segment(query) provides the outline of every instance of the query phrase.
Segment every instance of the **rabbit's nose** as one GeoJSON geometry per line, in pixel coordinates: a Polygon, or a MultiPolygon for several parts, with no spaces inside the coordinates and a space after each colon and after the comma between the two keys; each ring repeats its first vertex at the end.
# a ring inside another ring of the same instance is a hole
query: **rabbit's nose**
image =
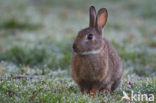
{"type": "Polygon", "coordinates": [[[73,49],[76,53],[77,50],[77,48],[76,44],[73,44],[73,49]]]}

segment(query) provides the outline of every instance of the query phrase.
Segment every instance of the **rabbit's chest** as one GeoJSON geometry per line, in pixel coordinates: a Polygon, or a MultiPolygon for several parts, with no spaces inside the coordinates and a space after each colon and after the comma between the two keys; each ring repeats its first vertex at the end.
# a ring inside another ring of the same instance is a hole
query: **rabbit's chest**
{"type": "Polygon", "coordinates": [[[106,76],[107,72],[106,74],[107,70],[107,61],[100,56],[101,57],[92,58],[94,57],[89,57],[85,58],[85,57],[83,58],[79,57],[75,57],[76,61],[74,63],[74,69],[76,74],[78,78],[84,80],[97,81],[97,80],[99,81],[106,76]]]}
{"type": "Polygon", "coordinates": [[[97,62],[97,64],[93,63],[95,64],[91,63],[87,62],[89,63],[83,63],[86,65],[82,65],[79,69],[80,69],[80,71],[78,75],[81,77],[79,78],[90,80],[97,80],[102,77],[103,73],[104,73],[104,69],[99,66],[97,62]]]}

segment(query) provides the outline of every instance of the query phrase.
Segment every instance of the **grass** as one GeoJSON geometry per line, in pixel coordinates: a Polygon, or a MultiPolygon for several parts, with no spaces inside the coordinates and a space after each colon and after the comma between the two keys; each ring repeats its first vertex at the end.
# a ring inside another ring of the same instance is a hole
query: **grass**
{"type": "Polygon", "coordinates": [[[0,26],[0,28],[7,29],[22,29],[20,30],[24,29],[28,29],[33,30],[38,27],[40,26],[36,24],[35,26],[35,24],[25,23],[26,22],[23,23],[18,21],[14,19],[11,19],[8,21],[3,22],[0,26]]]}
{"type": "MultiPolygon", "coordinates": [[[[123,95],[122,91],[124,91],[130,95],[131,91],[137,94],[140,93],[154,94],[156,99],[156,26],[155,28],[156,20],[155,22],[156,16],[154,12],[156,11],[155,0],[126,0],[128,1],[120,0],[112,0],[86,1],[78,0],[80,1],[66,0],[61,2],[56,0],[11,0],[13,1],[5,0],[0,0],[0,7],[0,18],[0,76],[8,76],[12,77],[16,75],[45,75],[52,74],[53,76],[48,78],[26,79],[8,79],[0,81],[0,103],[69,103],[99,103],[103,102],[110,103],[120,102],[122,103],[129,102],[126,100],[120,101],[123,95]],[[109,16],[107,24],[104,30],[103,36],[105,37],[113,43],[123,61],[124,67],[124,71],[121,83],[117,90],[112,94],[97,95],[94,99],[88,94],[82,95],[80,91],[70,76],[72,49],[71,49],[73,41],[79,30],[88,26],[88,7],[93,4],[98,9],[104,7],[108,9],[109,16]]],[[[148,102],[144,100],[143,103],[148,102]]]]}

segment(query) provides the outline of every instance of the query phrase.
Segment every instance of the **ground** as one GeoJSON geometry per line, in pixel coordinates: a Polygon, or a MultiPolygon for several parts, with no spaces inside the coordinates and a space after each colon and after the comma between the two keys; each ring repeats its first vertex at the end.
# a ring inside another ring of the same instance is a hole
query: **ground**
{"type": "MultiPolygon", "coordinates": [[[[114,103],[119,102],[124,103],[129,101],[125,99],[121,100],[124,90],[129,96],[132,90],[137,94],[153,94],[156,102],[156,24],[156,9],[156,0],[101,0],[97,1],[85,0],[66,0],[62,1],[54,0],[0,0],[0,77],[12,77],[6,79],[0,80],[0,103],[69,103],[114,103]],[[75,84],[70,75],[72,49],[71,49],[73,41],[76,36],[78,31],[88,26],[89,22],[88,9],[90,5],[94,5],[98,9],[104,7],[108,9],[108,21],[104,29],[103,34],[104,37],[111,41],[117,50],[123,61],[124,67],[124,71],[120,85],[114,93],[110,94],[96,95],[94,99],[88,94],[82,95],[76,84],[75,84]],[[49,75],[50,73],[52,77],[45,77],[33,79],[10,79],[17,75],[26,75],[30,76],[39,75],[49,75]]],[[[143,103],[147,102],[144,98],[143,103]]]]}

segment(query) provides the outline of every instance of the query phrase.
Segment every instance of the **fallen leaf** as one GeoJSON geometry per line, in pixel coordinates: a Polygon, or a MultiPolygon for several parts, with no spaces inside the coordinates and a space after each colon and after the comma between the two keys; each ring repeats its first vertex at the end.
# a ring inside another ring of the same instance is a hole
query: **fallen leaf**
{"type": "Polygon", "coordinates": [[[128,78],[128,74],[127,75],[126,73],[125,78],[128,78]]]}
{"type": "Polygon", "coordinates": [[[28,65],[25,67],[21,68],[21,73],[25,73],[29,71],[28,70],[30,69],[30,66],[28,65]]]}
{"type": "Polygon", "coordinates": [[[105,103],[103,99],[101,103],[105,103]]]}
{"type": "Polygon", "coordinates": [[[156,42],[152,42],[150,45],[150,47],[156,47],[156,42]]]}
{"type": "Polygon", "coordinates": [[[59,16],[61,17],[59,18],[66,19],[68,18],[68,13],[66,11],[62,11],[64,12],[61,12],[59,16]]]}
{"type": "Polygon", "coordinates": [[[26,67],[26,71],[30,70],[30,66],[28,64],[26,67]]]}
{"type": "Polygon", "coordinates": [[[43,102],[40,98],[39,103],[43,103],[43,102]]]}
{"type": "Polygon", "coordinates": [[[37,92],[33,93],[33,94],[29,99],[29,101],[32,101],[39,93],[40,92],[37,92]]]}
{"type": "Polygon", "coordinates": [[[153,32],[155,36],[156,34],[156,29],[153,29],[153,32]]]}
{"type": "Polygon", "coordinates": [[[90,90],[90,94],[94,99],[95,97],[94,91],[90,90]]]}
{"type": "Polygon", "coordinates": [[[134,38],[134,34],[132,33],[130,33],[128,37],[130,39],[128,39],[130,43],[134,38]]]}

